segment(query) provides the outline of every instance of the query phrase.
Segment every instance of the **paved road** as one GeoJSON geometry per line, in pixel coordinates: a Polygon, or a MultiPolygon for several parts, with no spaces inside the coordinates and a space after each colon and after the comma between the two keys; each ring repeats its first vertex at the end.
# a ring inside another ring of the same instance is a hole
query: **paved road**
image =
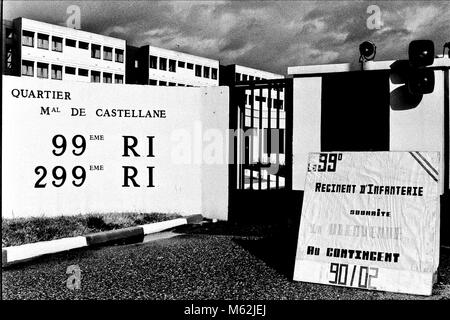
{"type": "MultiPolygon", "coordinates": [[[[157,237],[148,242],[138,244],[122,245],[75,251],[42,258],[24,265],[18,265],[2,270],[2,299],[270,299],[424,299],[424,297],[361,290],[296,282],[291,281],[291,259],[286,257],[292,252],[292,246],[287,245],[287,238],[273,236],[265,237],[257,233],[247,236],[231,233],[197,232],[192,232],[174,237],[157,237]],[[77,290],[69,290],[66,285],[67,276],[66,271],[69,265],[78,265],[81,270],[81,288],[77,290]]],[[[441,260],[441,280],[435,287],[433,296],[426,299],[450,299],[450,249],[443,249],[441,260]]]]}

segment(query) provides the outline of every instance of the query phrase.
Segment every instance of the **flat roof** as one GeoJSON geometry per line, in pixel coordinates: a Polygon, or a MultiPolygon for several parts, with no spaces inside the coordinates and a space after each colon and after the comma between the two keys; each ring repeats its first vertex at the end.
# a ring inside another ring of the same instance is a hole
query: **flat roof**
{"type": "Polygon", "coordinates": [[[284,78],[284,75],[278,74],[263,70],[250,67],[242,65],[236,64],[231,64],[235,66],[236,70],[236,72],[242,71],[252,74],[264,75],[265,78],[272,78],[276,79],[280,78],[284,78]]]}
{"type": "Polygon", "coordinates": [[[152,51],[152,50],[157,52],[171,56],[174,56],[178,58],[189,58],[193,60],[199,60],[205,62],[207,62],[213,64],[219,64],[219,60],[217,60],[209,58],[202,56],[186,53],[183,52],[170,49],[163,48],[151,45],[147,45],[149,46],[150,55],[152,51]]]}
{"type": "Polygon", "coordinates": [[[52,30],[54,32],[65,34],[70,34],[78,36],[84,38],[93,38],[91,37],[106,39],[117,42],[122,42],[125,46],[126,40],[124,39],[112,37],[97,33],[86,31],[79,29],[72,28],[65,26],[53,24],[36,20],[26,18],[22,17],[19,17],[13,20],[20,19],[22,20],[22,26],[29,27],[41,27],[52,30]]]}

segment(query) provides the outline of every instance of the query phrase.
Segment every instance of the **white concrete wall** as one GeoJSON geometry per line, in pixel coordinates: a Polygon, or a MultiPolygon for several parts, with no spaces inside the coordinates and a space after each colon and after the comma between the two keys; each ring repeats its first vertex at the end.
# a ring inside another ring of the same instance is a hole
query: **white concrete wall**
{"type": "Polygon", "coordinates": [[[310,77],[308,78],[298,78],[294,79],[293,88],[293,190],[304,190],[308,161],[308,154],[311,152],[321,152],[321,103],[322,77],[310,77]]]}
{"type": "MultiPolygon", "coordinates": [[[[440,152],[441,158],[439,171],[440,175],[440,192],[443,193],[444,183],[443,175],[445,163],[443,162],[444,150],[444,72],[439,70],[435,70],[435,87],[433,93],[424,95],[418,106],[412,109],[406,110],[390,110],[390,151],[436,151],[440,152]]],[[[396,85],[391,82],[390,87],[391,92],[401,85],[396,85]]]]}
{"type": "MultiPolygon", "coordinates": [[[[68,215],[92,212],[175,212],[183,214],[202,214],[206,217],[226,219],[228,194],[227,163],[209,166],[193,157],[186,158],[184,152],[191,153],[198,146],[202,152],[203,135],[195,135],[196,126],[218,127],[219,131],[228,127],[228,90],[222,87],[206,88],[158,87],[130,85],[112,86],[105,84],[66,83],[59,81],[3,76],[2,157],[2,217],[9,218],[14,217],[68,215]],[[99,108],[119,108],[135,110],[165,110],[167,118],[112,118],[98,117],[95,112],[99,108]],[[12,89],[57,90],[70,92],[71,100],[16,98],[12,96],[12,89]],[[123,157],[123,135],[135,136],[140,140],[137,149],[141,157],[123,157]],[[136,180],[142,187],[123,187],[123,166],[133,166],[140,170],[136,180]],[[68,145],[66,152],[58,157],[52,154],[52,138],[59,133],[66,137],[68,145]],[[76,134],[84,135],[87,143],[86,151],[80,156],[74,156],[72,152],[71,139],[76,134]],[[87,177],[84,184],[77,188],[72,185],[71,169],[75,166],[82,166],[86,169],[87,177]],[[56,166],[63,166],[67,172],[66,184],[58,188],[52,185],[52,169],[56,166]],[[47,169],[46,188],[34,188],[39,175],[35,173],[36,166],[43,166],[47,169]],[[146,136],[154,136],[154,157],[146,157],[147,143],[146,136]],[[148,177],[146,166],[154,166],[154,188],[146,188],[148,177]],[[71,107],[86,108],[86,117],[71,117],[71,107]],[[45,115],[40,115],[41,106],[56,107],[61,111],[45,115]],[[104,171],[89,171],[90,165],[104,165],[104,171]],[[89,140],[89,135],[104,135],[104,141],[89,140]],[[186,146],[183,140],[177,139],[177,134],[192,141],[191,146],[186,146]],[[181,154],[176,152],[180,147],[184,150],[181,154]]],[[[228,150],[228,145],[224,141],[223,150],[228,150]]]]}
{"type": "Polygon", "coordinates": [[[228,136],[222,134],[228,132],[229,124],[229,107],[228,100],[224,99],[218,100],[217,96],[224,97],[229,97],[229,87],[205,88],[201,90],[202,110],[201,114],[204,146],[203,151],[202,180],[202,205],[203,212],[208,212],[208,217],[221,220],[227,220],[228,216],[228,188],[229,180],[228,171],[229,145],[228,136]]]}

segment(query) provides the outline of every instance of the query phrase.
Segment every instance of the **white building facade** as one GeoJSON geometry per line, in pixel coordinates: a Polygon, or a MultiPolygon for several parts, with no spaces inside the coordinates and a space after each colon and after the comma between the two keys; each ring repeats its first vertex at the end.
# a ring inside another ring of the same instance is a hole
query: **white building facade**
{"type": "Polygon", "coordinates": [[[240,65],[234,65],[235,67],[235,73],[236,81],[252,81],[265,80],[280,79],[284,78],[284,75],[269,72],[258,69],[248,67],[240,65]]]}
{"type": "Polygon", "coordinates": [[[127,83],[161,86],[219,86],[219,61],[194,55],[184,53],[177,51],[147,45],[139,48],[128,46],[127,50],[129,54],[129,61],[127,65],[127,83]]]}
{"type": "Polygon", "coordinates": [[[149,85],[190,86],[218,86],[219,82],[219,61],[176,51],[150,46],[149,55],[149,85]]]}
{"type": "Polygon", "coordinates": [[[124,40],[79,30],[32,20],[24,18],[18,18],[14,20],[14,25],[19,36],[19,56],[21,69],[19,75],[24,76],[46,79],[120,84],[125,82],[126,41],[124,40]]]}

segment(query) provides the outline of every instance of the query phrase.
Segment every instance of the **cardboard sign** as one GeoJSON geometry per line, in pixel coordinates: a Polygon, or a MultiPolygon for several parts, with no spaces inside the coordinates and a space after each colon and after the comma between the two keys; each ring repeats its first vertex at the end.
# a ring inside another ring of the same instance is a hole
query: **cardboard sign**
{"type": "Polygon", "coordinates": [[[33,79],[3,76],[2,177],[2,217],[48,216],[111,212],[175,212],[183,214],[215,213],[219,219],[227,209],[227,143],[220,144],[222,158],[209,161],[208,154],[205,149],[215,141],[201,138],[211,130],[223,134],[228,132],[228,92],[222,87],[198,88],[161,87],[115,84],[97,84],[33,79]]]}
{"type": "Polygon", "coordinates": [[[431,295],[434,274],[439,264],[439,200],[438,185],[439,152],[337,152],[333,153],[310,153],[302,211],[294,275],[294,280],[365,289],[398,292],[425,295],[431,295]]]}

